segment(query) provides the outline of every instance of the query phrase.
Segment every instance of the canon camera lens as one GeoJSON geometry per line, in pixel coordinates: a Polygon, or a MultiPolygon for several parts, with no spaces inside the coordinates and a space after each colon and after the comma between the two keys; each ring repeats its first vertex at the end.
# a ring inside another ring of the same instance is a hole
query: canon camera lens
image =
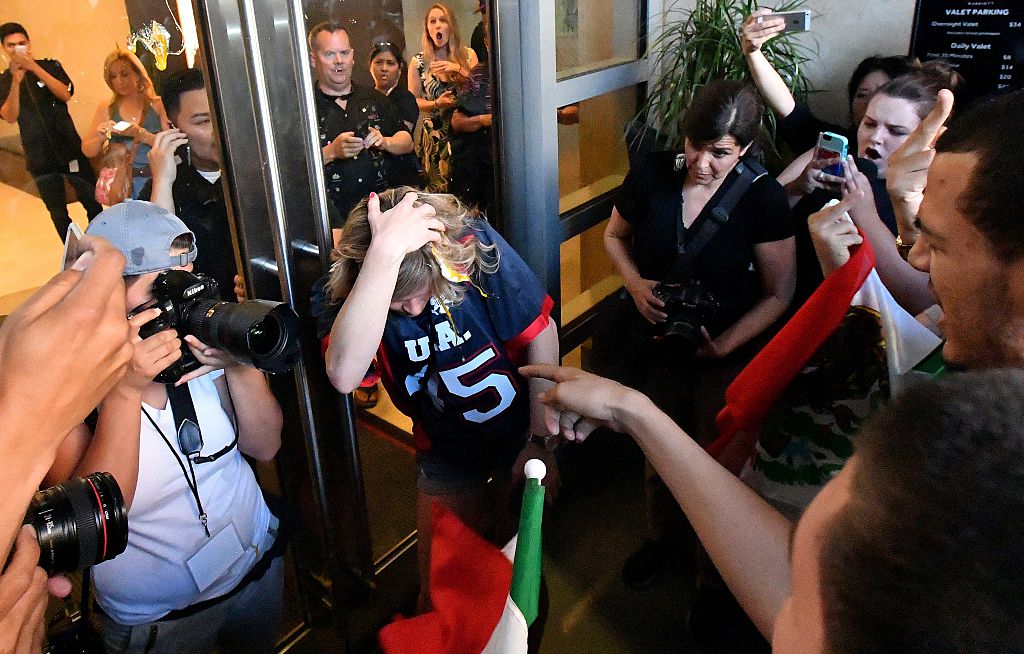
{"type": "Polygon", "coordinates": [[[97,472],[81,478],[74,478],[37,493],[32,500],[24,522],[34,528],[41,550],[39,565],[50,574],[75,571],[111,559],[124,551],[128,540],[127,512],[120,488],[112,475],[105,472],[97,472]]]}

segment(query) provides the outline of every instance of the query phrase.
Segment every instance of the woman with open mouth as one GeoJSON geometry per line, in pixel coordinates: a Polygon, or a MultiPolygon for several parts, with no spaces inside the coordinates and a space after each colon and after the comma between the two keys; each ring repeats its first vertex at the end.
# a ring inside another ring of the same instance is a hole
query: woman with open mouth
{"type": "Polygon", "coordinates": [[[370,53],[370,71],[377,91],[389,97],[397,109],[402,120],[411,132],[414,128],[419,114],[419,108],[415,98],[406,87],[400,84],[403,76],[404,57],[400,46],[386,41],[381,41],[374,44],[370,53]]]}
{"type": "Polygon", "coordinates": [[[800,307],[824,279],[809,233],[807,222],[808,217],[819,210],[832,198],[838,198],[854,188],[865,196],[850,213],[855,223],[859,225],[864,221],[884,224],[894,238],[897,232],[897,220],[886,187],[885,177],[889,158],[903,143],[935,105],[939,89],[954,90],[961,80],[959,74],[946,62],[934,60],[917,66],[915,71],[895,78],[877,89],[868,103],[857,132],[857,157],[848,157],[845,161],[825,160],[824,165],[842,164],[843,178],[819,172],[818,187],[798,200],[792,209],[796,235],[798,267],[797,288],[792,306],[794,310],[800,307]]]}
{"type": "Polygon", "coordinates": [[[422,127],[417,148],[426,181],[424,190],[431,192],[448,192],[451,118],[456,101],[457,87],[467,79],[472,69],[477,63],[477,56],[471,48],[463,46],[457,22],[450,9],[442,4],[434,4],[428,10],[424,20],[424,32],[422,36],[422,51],[411,59],[408,75],[408,89],[415,97],[420,111],[423,115],[422,127]]]}

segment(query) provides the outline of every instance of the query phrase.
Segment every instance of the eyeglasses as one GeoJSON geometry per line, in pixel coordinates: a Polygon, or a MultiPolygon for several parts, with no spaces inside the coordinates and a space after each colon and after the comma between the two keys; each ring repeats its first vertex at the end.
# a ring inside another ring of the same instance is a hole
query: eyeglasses
{"type": "Polygon", "coordinates": [[[200,464],[212,462],[227,454],[236,447],[238,441],[237,430],[232,442],[214,454],[205,456],[198,456],[202,449],[204,444],[201,431],[198,425],[193,421],[186,419],[182,423],[178,430],[177,436],[179,449],[183,455],[190,458],[193,463],[200,464]]]}

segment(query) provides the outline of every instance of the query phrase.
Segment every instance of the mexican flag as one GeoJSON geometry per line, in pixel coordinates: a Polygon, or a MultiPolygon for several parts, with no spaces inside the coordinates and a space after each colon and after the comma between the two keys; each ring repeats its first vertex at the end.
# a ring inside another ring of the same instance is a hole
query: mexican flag
{"type": "Polygon", "coordinates": [[[854,451],[856,434],[871,415],[916,374],[915,367],[938,351],[942,341],[897,304],[876,273],[874,254],[866,238],[844,266],[832,273],[767,346],[745,368],[726,391],[726,405],[716,419],[720,437],[708,447],[709,452],[787,514],[797,515],[823,484],[839,471],[854,451]]]}
{"type": "Polygon", "coordinates": [[[526,463],[527,476],[518,534],[501,550],[466,526],[450,511],[438,503],[432,505],[433,537],[431,563],[431,597],[434,608],[432,612],[411,618],[400,618],[383,628],[379,634],[379,643],[385,654],[523,654],[527,652],[528,628],[537,617],[541,574],[541,525],[544,501],[544,487],[539,483],[544,475],[543,463],[534,459],[526,463]]]}

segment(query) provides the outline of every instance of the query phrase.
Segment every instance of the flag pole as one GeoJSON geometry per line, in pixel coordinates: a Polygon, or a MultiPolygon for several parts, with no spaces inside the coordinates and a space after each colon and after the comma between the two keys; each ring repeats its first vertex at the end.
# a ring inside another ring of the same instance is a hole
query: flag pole
{"type": "Polygon", "coordinates": [[[541,482],[546,474],[546,465],[538,459],[530,459],[524,466],[526,481],[522,504],[510,592],[510,596],[523,615],[528,625],[532,624],[538,615],[541,571],[541,561],[542,537],[541,528],[544,503],[545,489],[541,482]]]}

